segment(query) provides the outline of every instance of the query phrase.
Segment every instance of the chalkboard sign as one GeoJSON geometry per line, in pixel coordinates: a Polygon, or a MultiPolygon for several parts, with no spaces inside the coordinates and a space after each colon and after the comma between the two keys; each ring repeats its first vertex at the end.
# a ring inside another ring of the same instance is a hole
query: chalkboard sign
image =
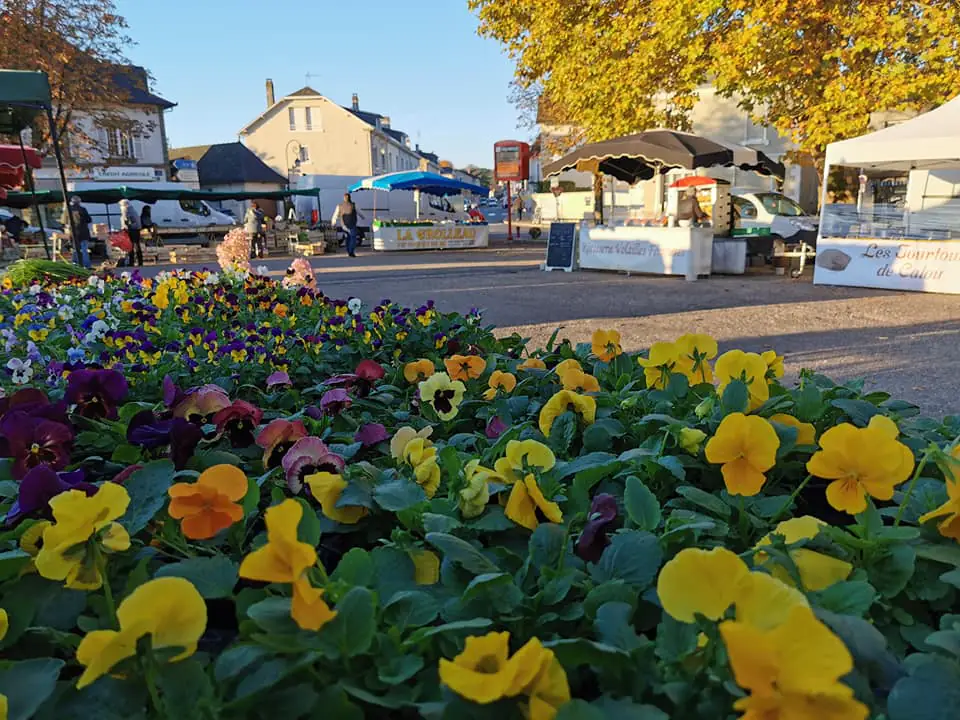
{"type": "Polygon", "coordinates": [[[554,222],[550,226],[547,249],[546,261],[544,265],[544,270],[563,270],[569,272],[573,269],[575,262],[575,256],[577,229],[577,223],[560,223],[554,222]]]}

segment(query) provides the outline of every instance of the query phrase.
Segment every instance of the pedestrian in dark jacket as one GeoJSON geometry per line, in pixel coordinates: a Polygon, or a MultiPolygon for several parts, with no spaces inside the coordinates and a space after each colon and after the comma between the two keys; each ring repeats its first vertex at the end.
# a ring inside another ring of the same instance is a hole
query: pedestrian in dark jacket
{"type": "Polygon", "coordinates": [[[121,214],[121,229],[125,231],[129,237],[131,242],[131,248],[128,254],[127,265],[133,267],[135,256],[137,266],[143,266],[143,257],[140,234],[141,230],[141,222],[140,217],[127,199],[120,200],[121,214]]]}
{"type": "Polygon", "coordinates": [[[68,210],[64,215],[63,222],[64,228],[70,228],[70,221],[72,220],[73,230],[72,240],[76,262],[83,267],[90,268],[91,264],[89,254],[89,244],[91,240],[90,226],[92,219],[86,209],[81,204],[79,196],[72,196],[68,210]]]}

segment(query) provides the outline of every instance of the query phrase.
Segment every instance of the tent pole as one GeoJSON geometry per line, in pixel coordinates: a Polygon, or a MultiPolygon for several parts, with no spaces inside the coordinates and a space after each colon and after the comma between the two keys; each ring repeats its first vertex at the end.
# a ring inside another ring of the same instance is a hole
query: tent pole
{"type": "Polygon", "coordinates": [[[415,212],[415,218],[418,222],[420,218],[420,192],[419,188],[414,190],[415,212]]]}
{"type": "Polygon", "coordinates": [[[18,135],[18,139],[28,188],[32,196],[33,204],[32,206],[36,215],[37,223],[40,229],[45,252],[47,259],[51,260],[51,254],[39,206],[36,199],[36,193],[32,173],[32,169],[29,165],[26,154],[22,135],[22,131],[18,135]]]}
{"type": "Polygon", "coordinates": [[[74,253],[76,257],[77,264],[82,265],[82,258],[79,243],[77,239],[75,223],[72,215],[69,211],[69,201],[66,177],[63,164],[63,160],[59,145],[56,128],[51,106],[47,105],[44,107],[50,130],[51,138],[56,160],[62,187],[64,209],[66,214],[71,234],[71,240],[74,245],[74,253]]]}

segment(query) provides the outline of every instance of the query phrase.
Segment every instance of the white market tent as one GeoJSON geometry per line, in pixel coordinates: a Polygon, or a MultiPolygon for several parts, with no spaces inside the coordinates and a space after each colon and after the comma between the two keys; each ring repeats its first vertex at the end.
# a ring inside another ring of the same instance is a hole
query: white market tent
{"type": "Polygon", "coordinates": [[[826,150],[825,178],[830,167],[838,165],[857,168],[906,172],[917,170],[960,169],[960,95],[940,107],[902,123],[862,136],[829,144],[826,150]]]}

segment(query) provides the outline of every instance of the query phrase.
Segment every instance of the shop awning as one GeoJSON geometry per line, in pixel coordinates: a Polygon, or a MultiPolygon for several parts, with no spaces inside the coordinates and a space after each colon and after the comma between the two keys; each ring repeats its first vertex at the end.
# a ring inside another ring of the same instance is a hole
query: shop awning
{"type": "MultiPolygon", "coordinates": [[[[161,200],[176,200],[189,199],[211,201],[261,199],[281,199],[291,196],[306,196],[319,197],[320,189],[265,191],[234,191],[224,192],[182,189],[153,189],[138,187],[118,186],[114,187],[90,189],[69,192],[70,196],[78,196],[82,202],[111,204],[123,199],[138,200],[149,203],[161,200]]],[[[13,192],[8,193],[6,199],[0,201],[0,205],[15,208],[25,208],[35,204],[54,204],[63,202],[63,195],[59,190],[38,191],[37,194],[13,192]]]]}
{"type": "Polygon", "coordinates": [[[403,171],[370,177],[355,183],[347,189],[352,192],[365,189],[385,191],[400,190],[418,190],[423,193],[440,196],[451,195],[458,195],[465,192],[485,195],[489,194],[489,189],[485,187],[468,183],[438,174],[422,171],[403,171]]]}
{"type": "Polygon", "coordinates": [[[784,166],[755,149],[680,131],[657,129],[582,146],[544,167],[542,172],[545,177],[569,170],[599,172],[632,184],[640,180],[646,180],[674,168],[693,170],[712,167],[734,167],[780,178],[784,178],[784,166]]]}
{"type": "Polygon", "coordinates": [[[17,145],[0,145],[0,191],[18,187],[23,183],[25,166],[36,169],[41,167],[41,158],[35,149],[27,147],[21,148],[17,145]]]}
{"type": "Polygon", "coordinates": [[[0,135],[15,135],[32,124],[33,119],[44,107],[48,107],[51,102],[49,83],[45,73],[32,71],[0,70],[0,135]]]}

